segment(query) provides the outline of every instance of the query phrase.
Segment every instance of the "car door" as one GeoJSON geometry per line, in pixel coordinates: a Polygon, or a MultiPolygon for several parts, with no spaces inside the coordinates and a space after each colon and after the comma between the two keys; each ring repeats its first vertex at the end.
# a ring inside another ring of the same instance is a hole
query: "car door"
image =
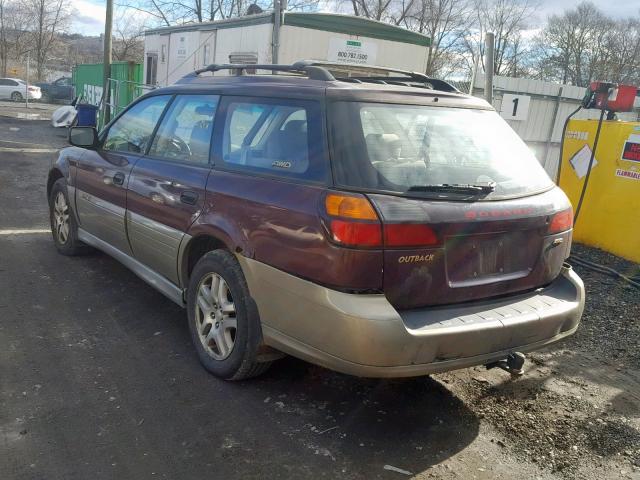
{"type": "Polygon", "coordinates": [[[120,116],[100,135],[101,143],[97,149],[88,151],[78,160],[75,183],[76,208],[81,228],[124,253],[131,255],[131,250],[125,230],[126,190],[130,174],[134,164],[146,151],[158,120],[171,99],[170,95],[146,97],[132,106],[120,116]]]}
{"type": "Polygon", "coordinates": [[[62,77],[53,82],[51,89],[51,97],[55,99],[70,99],[70,93],[71,79],[67,77],[62,77]]]}
{"type": "Polygon", "coordinates": [[[11,92],[11,86],[13,82],[7,79],[0,79],[0,98],[10,98],[11,92]]]}
{"type": "Polygon", "coordinates": [[[178,252],[186,232],[201,213],[204,205],[206,185],[210,170],[210,152],[214,118],[219,99],[218,95],[206,95],[191,94],[176,96],[164,116],[146,156],[137,161],[130,178],[127,197],[127,230],[135,258],[178,285],[178,252]]]}

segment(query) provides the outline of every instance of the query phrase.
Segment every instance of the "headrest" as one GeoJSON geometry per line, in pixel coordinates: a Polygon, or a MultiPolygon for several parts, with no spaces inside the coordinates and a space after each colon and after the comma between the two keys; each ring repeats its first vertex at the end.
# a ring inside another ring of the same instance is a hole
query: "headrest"
{"type": "Polygon", "coordinates": [[[285,124],[284,132],[295,133],[302,133],[306,132],[307,123],[306,120],[291,120],[285,124]]]}

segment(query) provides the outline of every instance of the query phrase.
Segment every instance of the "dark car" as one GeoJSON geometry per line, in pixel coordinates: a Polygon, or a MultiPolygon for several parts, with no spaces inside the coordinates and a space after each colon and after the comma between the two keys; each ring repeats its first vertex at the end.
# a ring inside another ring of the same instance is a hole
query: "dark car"
{"type": "Polygon", "coordinates": [[[50,83],[40,83],[36,84],[42,90],[42,98],[44,101],[67,100],[71,100],[74,96],[74,90],[71,77],[62,77],[50,83]]]}
{"type": "Polygon", "coordinates": [[[61,254],[76,255],[91,246],[110,254],[187,311],[192,339],[201,361],[210,372],[225,379],[245,378],[262,372],[282,352],[349,374],[376,377],[412,376],[498,362],[568,337],[577,330],[585,301],[582,281],[564,262],[570,252],[573,212],[565,194],[552,182],[526,146],[486,101],[462,94],[447,83],[413,73],[390,71],[383,77],[335,78],[327,68],[307,61],[288,66],[247,65],[246,69],[280,70],[287,74],[215,76],[201,74],[231,68],[241,74],[246,66],[212,66],[189,75],[175,85],[153,91],[139,99],[98,133],[92,128],[70,128],[70,143],[50,169],[47,187],[54,243],[61,254]]]}

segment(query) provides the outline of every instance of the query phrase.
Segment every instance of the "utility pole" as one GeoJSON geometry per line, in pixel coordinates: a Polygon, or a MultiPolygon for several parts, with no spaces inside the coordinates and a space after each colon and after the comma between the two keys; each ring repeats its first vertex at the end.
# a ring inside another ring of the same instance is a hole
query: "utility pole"
{"type": "Polygon", "coordinates": [[[281,0],[274,0],[274,22],[272,38],[272,64],[278,64],[279,43],[281,23],[281,0]]]}
{"type": "Polygon", "coordinates": [[[106,0],[106,14],[105,23],[104,46],[103,71],[104,71],[103,84],[103,104],[104,110],[103,125],[107,124],[110,120],[110,95],[109,80],[111,73],[112,49],[112,34],[113,12],[113,0],[106,0]]]}
{"type": "Polygon", "coordinates": [[[471,79],[468,93],[469,95],[473,95],[474,91],[475,83],[479,66],[479,63],[481,54],[481,50],[482,49],[478,48],[478,52],[476,56],[472,71],[471,79]]]}
{"type": "Polygon", "coordinates": [[[30,51],[27,52],[26,73],[26,81],[25,102],[25,108],[29,108],[28,96],[29,94],[29,87],[30,65],[30,51]]]}
{"type": "Polygon", "coordinates": [[[493,95],[493,86],[494,64],[494,46],[495,40],[494,33],[488,32],[485,38],[485,100],[492,105],[493,95]]]}

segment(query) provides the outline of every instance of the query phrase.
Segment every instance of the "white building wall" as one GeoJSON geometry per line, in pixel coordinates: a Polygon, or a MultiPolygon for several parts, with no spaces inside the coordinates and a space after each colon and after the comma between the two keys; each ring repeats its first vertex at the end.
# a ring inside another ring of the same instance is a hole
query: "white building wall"
{"type": "Polygon", "coordinates": [[[218,30],[217,43],[215,49],[215,63],[229,63],[229,56],[232,54],[253,54],[257,55],[257,63],[271,63],[271,46],[272,24],[257,25],[232,28],[227,28],[218,30]]]}
{"type": "MultiPolygon", "coordinates": [[[[225,28],[198,29],[146,34],[145,39],[145,80],[147,66],[146,55],[150,53],[158,54],[157,81],[160,86],[173,84],[182,77],[196,69],[212,63],[229,63],[231,54],[251,54],[257,56],[257,63],[271,63],[272,53],[272,35],[273,25],[269,23],[225,28]]],[[[327,60],[331,39],[357,40],[375,45],[376,55],[373,64],[415,71],[424,71],[426,67],[428,49],[422,46],[366,37],[284,25],[281,30],[279,56],[279,63],[292,63],[300,59],[327,60]]]]}
{"type": "MultiPolygon", "coordinates": [[[[144,47],[143,80],[146,81],[147,75],[147,67],[148,69],[147,60],[147,54],[155,54],[159,56],[160,34],[150,34],[145,36],[144,41],[144,47]]],[[[158,70],[159,72],[160,65],[158,65],[158,70]]]]}
{"type": "MultiPolygon", "coordinates": [[[[560,144],[564,122],[568,115],[578,107],[585,93],[585,88],[529,79],[495,76],[494,81],[494,95],[493,105],[499,113],[502,108],[502,101],[505,94],[512,94],[530,96],[530,102],[526,120],[506,120],[510,125],[535,153],[538,159],[550,175],[555,179],[560,152],[560,144]]],[[[626,121],[640,121],[640,99],[636,98],[635,111],[631,112],[618,113],[618,119],[626,121]]],[[[598,119],[600,111],[596,109],[580,110],[573,118],[578,119],[598,119]]],[[[477,75],[474,91],[475,96],[484,97],[484,75],[477,75]]]]}
{"type": "Polygon", "coordinates": [[[279,63],[292,63],[296,61],[305,59],[326,61],[329,52],[330,42],[332,38],[359,40],[376,45],[377,52],[375,61],[375,65],[421,72],[425,72],[428,53],[427,47],[416,45],[371,38],[362,36],[344,34],[284,25],[281,30],[279,56],[279,63]]]}
{"type": "Polygon", "coordinates": [[[185,31],[183,32],[173,32],[169,35],[162,36],[167,42],[167,64],[161,76],[158,71],[158,82],[162,85],[169,85],[174,83],[185,75],[191,72],[195,69],[197,54],[200,48],[200,31],[185,31]]]}

